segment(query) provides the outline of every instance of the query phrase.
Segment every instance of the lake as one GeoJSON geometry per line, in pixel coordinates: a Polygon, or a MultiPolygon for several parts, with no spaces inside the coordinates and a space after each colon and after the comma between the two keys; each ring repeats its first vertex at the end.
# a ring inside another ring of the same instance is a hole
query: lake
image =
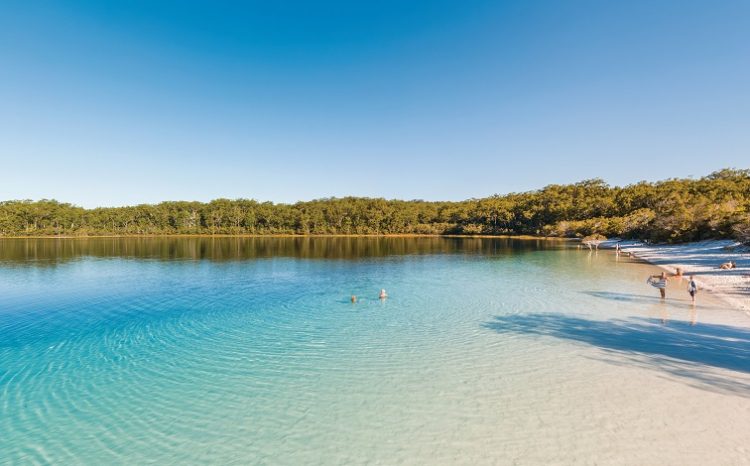
{"type": "Polygon", "coordinates": [[[704,293],[692,309],[683,285],[668,289],[668,301],[660,302],[657,291],[643,282],[658,269],[604,252],[592,253],[566,241],[461,238],[166,238],[2,239],[0,247],[0,463],[169,464],[291,464],[570,464],[742,464],[750,460],[750,318],[704,293]],[[390,295],[385,301],[377,298],[381,287],[390,295]]]}

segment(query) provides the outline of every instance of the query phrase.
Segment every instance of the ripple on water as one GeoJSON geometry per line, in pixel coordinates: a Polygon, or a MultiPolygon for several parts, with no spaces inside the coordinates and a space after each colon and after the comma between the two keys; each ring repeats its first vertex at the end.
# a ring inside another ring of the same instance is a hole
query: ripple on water
{"type": "MultiPolygon", "coordinates": [[[[10,294],[0,316],[0,395],[0,430],[6,434],[0,460],[15,463],[232,462],[250,460],[296,464],[308,462],[393,462],[430,458],[437,462],[491,462],[499,432],[509,452],[527,449],[529,433],[549,426],[549,408],[573,418],[579,413],[561,401],[560,390],[582,391],[580,380],[594,377],[587,365],[579,372],[570,363],[584,350],[581,345],[552,340],[542,335],[490,332],[485,325],[493,316],[542,312],[596,311],[606,316],[605,300],[581,293],[599,281],[571,279],[586,273],[581,264],[547,263],[537,256],[527,268],[522,260],[498,261],[432,256],[399,261],[365,261],[354,265],[331,261],[271,260],[220,264],[125,261],[84,261],[44,276],[50,285],[32,284],[25,299],[10,294]],[[375,297],[382,286],[392,297],[382,302],[375,297]],[[346,297],[360,295],[360,302],[352,305],[346,297]],[[570,280],[556,282],[554,277],[567,273],[570,280]]],[[[561,452],[561,436],[551,432],[542,448],[561,452]]],[[[637,305],[618,301],[615,312],[633,312],[637,305]]],[[[608,285],[633,286],[610,272],[608,285]]]]}

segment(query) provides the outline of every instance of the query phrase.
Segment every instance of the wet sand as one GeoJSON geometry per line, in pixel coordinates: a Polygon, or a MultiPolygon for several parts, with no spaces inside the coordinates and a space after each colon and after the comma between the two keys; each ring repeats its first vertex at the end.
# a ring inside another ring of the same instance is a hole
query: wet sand
{"type": "Polygon", "coordinates": [[[677,268],[681,268],[684,276],[694,275],[700,289],[711,292],[731,306],[750,313],[750,250],[731,240],[714,240],[676,245],[652,245],[640,243],[626,242],[620,243],[623,251],[675,274],[677,268]],[[720,270],[719,265],[729,261],[736,261],[736,269],[720,270]]]}

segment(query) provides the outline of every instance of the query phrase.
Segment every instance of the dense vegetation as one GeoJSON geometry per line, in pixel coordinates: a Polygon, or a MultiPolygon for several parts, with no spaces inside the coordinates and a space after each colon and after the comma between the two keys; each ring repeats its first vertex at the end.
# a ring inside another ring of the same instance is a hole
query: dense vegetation
{"type": "Polygon", "coordinates": [[[0,236],[75,235],[226,234],[476,234],[497,235],[520,234],[567,237],[601,234],[608,236],[633,237],[672,242],[731,237],[750,239],[750,170],[725,169],[699,179],[672,179],[655,183],[643,182],[623,187],[611,187],[598,178],[568,185],[550,185],[540,190],[455,202],[406,201],[350,197],[323,199],[293,204],[277,204],[244,199],[218,199],[207,203],[182,201],[127,207],[86,209],[52,200],[30,201],[8,201],[0,203],[0,236]]]}

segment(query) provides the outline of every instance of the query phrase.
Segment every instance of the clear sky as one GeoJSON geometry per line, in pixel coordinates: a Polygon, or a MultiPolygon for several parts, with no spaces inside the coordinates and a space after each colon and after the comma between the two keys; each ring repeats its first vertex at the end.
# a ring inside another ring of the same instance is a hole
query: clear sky
{"type": "Polygon", "coordinates": [[[412,199],[457,200],[600,177],[613,184],[705,174],[724,167],[750,167],[750,4],[747,0],[513,1],[186,1],[48,1],[4,0],[0,5],[0,199],[52,198],[89,207],[149,202],[241,197],[283,202],[349,195],[412,199]]]}

